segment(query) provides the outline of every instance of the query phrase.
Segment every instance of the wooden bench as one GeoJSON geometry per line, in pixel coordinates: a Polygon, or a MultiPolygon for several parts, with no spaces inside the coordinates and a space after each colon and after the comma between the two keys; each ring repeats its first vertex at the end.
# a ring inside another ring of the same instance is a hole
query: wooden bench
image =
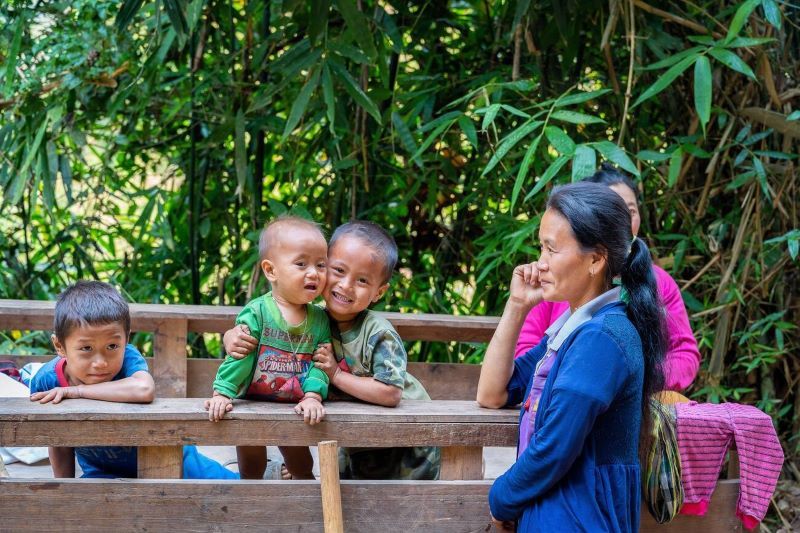
{"type": "MultiPolygon", "coordinates": [[[[459,364],[409,363],[409,371],[424,384],[436,403],[404,401],[395,409],[344,402],[327,404],[329,416],[320,426],[305,426],[287,405],[263,403],[237,405],[230,420],[215,424],[208,422],[199,397],[206,397],[220,360],[187,358],[186,333],[221,333],[230,327],[240,307],[131,304],[132,330],[155,332],[153,356],[149,361],[161,400],[144,407],[73,399],[58,406],[39,406],[23,400],[0,399],[0,446],[62,445],[139,445],[141,479],[133,480],[0,479],[0,498],[13,504],[4,509],[3,524],[14,524],[13,530],[47,531],[52,530],[106,531],[116,528],[157,531],[168,529],[208,531],[249,528],[276,531],[322,531],[322,515],[318,481],[203,481],[167,479],[177,477],[181,444],[312,444],[332,438],[345,446],[432,445],[443,446],[442,481],[343,481],[342,494],[346,531],[485,531],[489,523],[487,497],[492,481],[479,479],[480,452],[483,446],[515,446],[517,410],[483,410],[474,401],[480,366],[459,364]],[[75,509],[86,509],[89,514],[79,515],[75,509]]],[[[499,318],[384,313],[405,340],[489,342],[499,318]]],[[[719,482],[706,517],[680,517],[668,525],[657,525],[643,507],[641,531],[706,533],[742,531],[734,513],[740,485],[736,479],[719,482]]],[[[55,302],[0,300],[0,330],[51,330],[55,302]]],[[[17,364],[50,359],[42,356],[13,356],[17,364]]]]}

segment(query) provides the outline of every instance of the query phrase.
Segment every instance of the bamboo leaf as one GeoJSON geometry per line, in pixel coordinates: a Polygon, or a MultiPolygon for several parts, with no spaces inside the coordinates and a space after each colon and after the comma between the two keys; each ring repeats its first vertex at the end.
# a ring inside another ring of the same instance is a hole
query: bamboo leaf
{"type": "Polygon", "coordinates": [[[330,9],[330,0],[310,0],[310,13],[308,31],[309,39],[312,44],[318,44],[322,39],[327,29],[330,9]]]}
{"type": "Polygon", "coordinates": [[[704,134],[706,126],[710,118],[711,106],[711,102],[712,80],[710,62],[706,56],[699,56],[695,64],[694,77],[694,99],[695,107],[699,117],[704,134]]]}
{"type": "Polygon", "coordinates": [[[555,126],[547,126],[544,131],[545,135],[552,146],[562,155],[572,156],[574,153],[576,145],[574,141],[560,128],[555,126]]]}
{"type": "Polygon", "coordinates": [[[747,0],[738,8],[729,26],[727,35],[724,42],[726,43],[730,42],[733,38],[737,37],[752,12],[761,1],[762,0],[747,0]]]}
{"type": "Polygon", "coordinates": [[[320,74],[321,68],[314,68],[310,74],[308,79],[302,88],[298,96],[293,104],[282,135],[284,139],[293,131],[301,119],[305,111],[311,96],[319,84],[320,74]]]}
{"type": "Polygon", "coordinates": [[[755,80],[755,75],[751,68],[735,53],[722,48],[711,48],[709,51],[710,55],[729,68],[735,71],[745,75],[755,80]]]}
{"type": "Polygon", "coordinates": [[[668,160],[670,158],[670,154],[648,150],[642,150],[636,154],[636,158],[642,161],[646,161],[661,162],[668,160]]]}
{"type": "Polygon", "coordinates": [[[565,110],[558,110],[550,114],[551,118],[565,122],[577,124],[589,124],[606,123],[603,119],[582,113],[565,110]]]}
{"type": "Polygon", "coordinates": [[[558,173],[561,169],[571,158],[567,156],[560,156],[548,167],[540,179],[536,184],[531,192],[526,196],[526,200],[534,196],[546,186],[558,173]]]}
{"type": "MultiPolygon", "coordinates": [[[[405,122],[397,112],[392,112],[391,119],[392,119],[392,123],[405,150],[412,154],[416,153],[418,149],[417,144],[410,130],[405,122]]],[[[421,168],[423,165],[421,160],[415,157],[412,161],[421,168]]]]}
{"type": "Polygon", "coordinates": [[[658,79],[641,94],[631,108],[632,109],[636,107],[641,103],[661,92],[668,86],[691,65],[696,61],[697,54],[692,54],[680,61],[669,69],[658,79]]]}
{"type": "Polygon", "coordinates": [[[589,144],[596,149],[608,160],[622,168],[626,171],[638,177],[640,174],[639,170],[627,154],[624,149],[609,141],[601,141],[589,144]]]}
{"type": "Polygon", "coordinates": [[[189,32],[188,24],[186,19],[186,15],[183,2],[180,0],[163,0],[164,6],[173,28],[181,40],[185,39],[189,32]]]}
{"type": "Polygon", "coordinates": [[[800,120],[800,110],[795,110],[787,116],[786,121],[791,121],[800,120]]]}
{"type": "Polygon", "coordinates": [[[683,151],[681,147],[679,147],[673,151],[670,157],[668,171],[668,185],[671,189],[676,184],[679,176],[682,164],[682,159],[683,151]]]}
{"type": "Polygon", "coordinates": [[[469,142],[476,150],[478,147],[478,143],[477,132],[474,124],[472,120],[467,115],[462,115],[458,120],[459,126],[469,142]]]}
{"type": "Polygon", "coordinates": [[[144,0],[125,0],[115,18],[115,24],[118,31],[123,31],[130,23],[139,10],[144,0]]]}
{"type": "Polygon", "coordinates": [[[451,127],[454,121],[449,122],[441,123],[434,131],[430,133],[428,137],[423,142],[418,149],[411,157],[412,161],[417,158],[446,130],[451,127]]]}
{"type": "Polygon", "coordinates": [[[372,37],[372,32],[369,27],[368,21],[364,14],[360,12],[354,0],[336,0],[336,4],[344,19],[347,26],[352,32],[361,49],[369,58],[373,60],[377,58],[377,52],[372,37]]]}
{"type": "Polygon", "coordinates": [[[504,138],[500,143],[496,151],[482,172],[480,177],[484,176],[491,171],[514,146],[537,128],[543,124],[540,120],[526,123],[519,127],[504,138]]]}
{"type": "Polygon", "coordinates": [[[6,97],[10,97],[13,91],[17,60],[19,55],[21,45],[22,31],[25,22],[24,17],[20,16],[17,24],[9,53],[6,59],[7,61],[6,67],[4,93],[6,97]]]}
{"type": "Polygon", "coordinates": [[[556,100],[554,107],[561,107],[583,103],[590,100],[595,99],[612,91],[609,89],[603,89],[595,91],[585,92],[565,96],[556,100]]]}
{"type": "Polygon", "coordinates": [[[596,151],[587,145],[583,144],[576,147],[572,161],[572,181],[575,182],[591,175],[595,173],[597,167],[596,162],[596,151]]]}
{"type": "Polygon", "coordinates": [[[361,107],[371,115],[379,124],[382,122],[379,110],[375,103],[371,100],[356,81],[344,67],[338,61],[330,60],[329,63],[330,67],[337,77],[342,83],[345,89],[361,107]]]}
{"type": "Polygon", "coordinates": [[[775,28],[779,31],[781,28],[782,18],[780,8],[775,0],[762,0],[761,5],[764,12],[765,19],[775,28]]]}
{"type": "Polygon", "coordinates": [[[326,112],[329,124],[329,129],[332,134],[335,134],[334,128],[335,120],[335,100],[332,79],[330,71],[326,63],[323,63],[322,70],[322,78],[323,96],[326,106],[326,112]]]}
{"type": "Polygon", "coordinates": [[[493,123],[498,113],[501,108],[500,104],[492,104],[486,108],[486,111],[482,122],[481,131],[486,131],[489,125],[493,123]]]}
{"type": "Polygon", "coordinates": [[[770,37],[737,37],[725,45],[726,48],[730,48],[747,47],[757,46],[775,41],[775,39],[770,37]]]}
{"type": "Polygon", "coordinates": [[[642,70],[660,70],[660,69],[672,66],[687,57],[696,57],[698,53],[706,49],[706,47],[696,46],[671,55],[662,60],[642,68],[642,70]]]}
{"type": "Polygon", "coordinates": [[[518,198],[522,185],[527,177],[529,169],[535,155],[543,133],[540,133],[528,148],[524,156],[514,183],[511,201],[511,209],[512,212],[518,198]]]}

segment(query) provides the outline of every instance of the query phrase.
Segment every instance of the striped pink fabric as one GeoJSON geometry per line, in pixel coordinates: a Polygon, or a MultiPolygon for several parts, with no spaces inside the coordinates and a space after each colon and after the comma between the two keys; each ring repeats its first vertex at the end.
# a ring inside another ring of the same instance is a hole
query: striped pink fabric
{"type": "Polygon", "coordinates": [[[714,404],[700,404],[696,402],[676,404],[678,446],[681,459],[682,479],[685,496],[681,514],[702,515],[706,512],[711,495],[716,485],[725,455],[733,440],[739,455],[741,483],[736,515],[748,529],[755,527],[765,516],[785,458],[770,417],[754,407],[732,403],[714,404]]]}

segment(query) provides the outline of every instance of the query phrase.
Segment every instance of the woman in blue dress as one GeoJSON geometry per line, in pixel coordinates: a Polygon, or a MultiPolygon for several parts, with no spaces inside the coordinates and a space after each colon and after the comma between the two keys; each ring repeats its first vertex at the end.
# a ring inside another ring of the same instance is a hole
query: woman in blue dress
{"type": "Polygon", "coordinates": [[[484,407],[497,408],[522,404],[517,462],[494,482],[488,497],[493,520],[499,530],[513,530],[516,521],[518,531],[638,532],[641,493],[638,451],[647,398],[664,384],[660,370],[665,351],[664,324],[649,252],[644,242],[632,236],[629,210],[618,195],[603,185],[581,182],[553,189],[540,223],[541,254],[537,262],[518,266],[514,271],[504,312],[486,353],[478,387],[477,401],[484,407]],[[541,301],[569,301],[570,307],[548,330],[540,343],[515,361],[514,348],[522,325],[530,309],[541,301]]]}

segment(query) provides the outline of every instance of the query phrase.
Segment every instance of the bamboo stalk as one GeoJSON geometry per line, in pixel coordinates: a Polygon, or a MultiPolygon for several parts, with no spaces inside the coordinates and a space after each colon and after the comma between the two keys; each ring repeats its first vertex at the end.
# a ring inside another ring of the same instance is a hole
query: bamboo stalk
{"type": "Polygon", "coordinates": [[[342,513],[338,463],[338,441],[323,441],[318,443],[318,448],[320,464],[320,475],[324,529],[324,533],[344,533],[342,513]]]}

